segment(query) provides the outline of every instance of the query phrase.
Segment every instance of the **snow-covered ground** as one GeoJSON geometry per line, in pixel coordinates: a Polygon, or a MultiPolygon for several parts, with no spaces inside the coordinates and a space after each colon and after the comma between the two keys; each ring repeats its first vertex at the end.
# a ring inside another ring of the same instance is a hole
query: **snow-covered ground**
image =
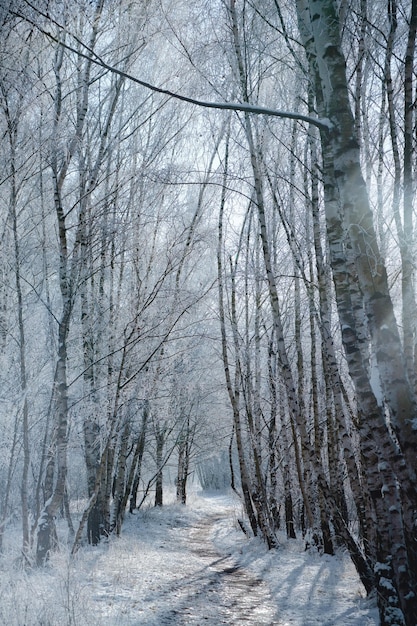
{"type": "Polygon", "coordinates": [[[246,539],[236,523],[241,512],[239,503],[232,495],[196,494],[190,495],[187,507],[169,504],[160,509],[147,509],[127,518],[121,537],[99,546],[82,548],[74,559],[70,559],[65,548],[53,556],[49,566],[41,570],[24,570],[18,561],[11,564],[7,554],[0,560],[0,623],[9,626],[145,626],[242,624],[292,626],[377,626],[379,622],[376,606],[366,599],[364,590],[348,557],[341,553],[337,557],[320,556],[314,552],[304,551],[303,542],[282,540],[278,550],[268,551],[260,541],[246,539]]]}

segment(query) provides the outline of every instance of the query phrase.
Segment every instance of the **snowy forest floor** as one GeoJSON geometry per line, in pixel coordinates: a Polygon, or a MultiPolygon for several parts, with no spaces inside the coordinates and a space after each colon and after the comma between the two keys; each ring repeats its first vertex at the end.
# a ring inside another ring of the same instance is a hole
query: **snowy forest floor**
{"type": "Polygon", "coordinates": [[[147,626],[240,624],[290,626],[376,626],[380,623],[375,605],[369,601],[348,556],[341,552],[335,557],[321,556],[313,551],[305,551],[302,540],[287,541],[283,535],[279,549],[270,551],[257,539],[248,540],[238,527],[237,519],[240,514],[240,503],[229,494],[195,494],[190,495],[187,507],[171,504],[158,509],[150,508],[126,519],[121,537],[94,547],[83,547],[72,560],[64,547],[52,557],[49,565],[43,569],[23,569],[18,561],[10,562],[11,553],[3,555],[0,562],[0,624],[10,626],[147,626]]]}

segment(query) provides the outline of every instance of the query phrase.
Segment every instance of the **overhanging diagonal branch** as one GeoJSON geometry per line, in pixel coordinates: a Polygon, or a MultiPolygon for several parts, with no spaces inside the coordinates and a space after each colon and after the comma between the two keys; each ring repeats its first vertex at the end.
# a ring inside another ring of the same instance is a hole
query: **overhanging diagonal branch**
{"type": "MultiPolygon", "coordinates": [[[[79,39],[68,33],[73,38],[84,48],[85,52],[79,50],[61,40],[50,32],[39,25],[28,17],[20,13],[11,11],[11,14],[29,23],[47,37],[65,49],[81,57],[110,72],[121,76],[130,81],[154,92],[162,94],[174,99],[192,104],[204,108],[242,112],[296,120],[305,122],[325,131],[331,130],[332,126],[330,120],[326,119],[315,118],[295,112],[282,111],[271,108],[245,103],[212,102],[200,100],[171,91],[157,86],[136,77],[107,63],[98,55],[79,39]]],[[[43,13],[29,2],[25,0],[27,5],[33,9],[44,18],[51,21],[59,28],[66,32],[68,32],[63,26],[51,19],[48,15],[43,13]]]]}

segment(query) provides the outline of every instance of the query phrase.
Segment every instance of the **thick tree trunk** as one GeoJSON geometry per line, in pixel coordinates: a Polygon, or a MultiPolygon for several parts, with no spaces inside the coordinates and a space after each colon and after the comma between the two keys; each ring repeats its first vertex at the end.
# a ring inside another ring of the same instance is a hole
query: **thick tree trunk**
{"type": "Polygon", "coordinates": [[[368,483],[375,511],[378,530],[377,563],[373,563],[378,581],[385,579],[388,565],[393,578],[379,586],[390,590],[388,594],[378,595],[382,624],[405,623],[413,626],[417,618],[415,579],[412,569],[414,521],[417,433],[412,426],[415,415],[415,400],[408,378],[398,329],[388,288],[387,275],[378,249],[365,182],[361,174],[359,152],[348,95],[344,58],[341,49],[337,11],[333,0],[298,0],[297,5],[300,27],[310,64],[311,80],[315,86],[317,106],[322,114],[330,120],[333,128],[327,133],[321,133],[324,162],[324,181],[327,228],[342,337],[351,377],[355,385],[360,417],[360,436],[368,483]],[[366,361],[367,353],[360,344],[357,323],[353,311],[360,312],[360,308],[352,306],[352,287],[357,276],[385,400],[390,412],[390,420],[398,438],[408,469],[398,458],[389,434],[382,407],[378,404],[370,379],[366,361]],[[401,482],[410,499],[401,499],[397,481],[401,482]],[[354,270],[349,268],[349,253],[351,249],[354,261],[354,270]],[[397,622],[393,617],[396,611],[397,622]]]}
{"type": "Polygon", "coordinates": [[[417,24],[417,0],[412,0],[407,43],[404,64],[404,163],[403,186],[403,239],[400,246],[402,262],[402,318],[405,361],[410,382],[416,390],[416,356],[415,352],[417,343],[416,324],[415,270],[414,257],[415,244],[414,211],[413,203],[415,192],[415,183],[413,175],[413,161],[415,157],[415,91],[413,87],[415,72],[415,55],[417,24]]]}
{"type": "Polygon", "coordinates": [[[349,101],[344,58],[341,50],[337,12],[333,0],[310,0],[311,24],[316,52],[325,110],[333,128],[329,133],[328,139],[334,166],[334,174],[339,194],[342,215],[351,245],[378,367],[385,398],[390,409],[391,420],[405,456],[415,475],[417,468],[417,431],[413,427],[413,420],[416,413],[415,399],[408,378],[400,338],[389,291],[386,270],[379,252],[366,186],[361,172],[359,149],[355,136],[354,123],[349,101]]]}

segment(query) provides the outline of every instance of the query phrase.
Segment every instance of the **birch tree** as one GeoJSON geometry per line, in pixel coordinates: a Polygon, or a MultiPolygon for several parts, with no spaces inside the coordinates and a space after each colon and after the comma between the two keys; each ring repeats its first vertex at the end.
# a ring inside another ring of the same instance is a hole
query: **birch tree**
{"type": "Polygon", "coordinates": [[[412,429],[415,407],[415,400],[405,367],[404,355],[388,286],[386,270],[378,248],[365,182],[361,173],[359,148],[355,138],[354,122],[349,103],[344,57],[341,46],[337,8],[332,2],[297,4],[301,32],[305,48],[310,60],[311,79],[315,87],[316,102],[321,113],[329,118],[332,128],[328,134],[321,133],[325,167],[325,201],[328,236],[332,252],[332,265],[337,295],[340,269],[344,272],[348,283],[355,279],[347,267],[346,249],[351,247],[363,301],[363,310],[369,328],[371,347],[375,354],[385,400],[401,451],[394,453],[401,456],[406,475],[399,481],[408,494],[403,501],[391,472],[402,472],[398,465],[393,467],[393,458],[385,454],[388,444],[383,440],[390,437],[371,385],[366,362],[353,370],[352,354],[357,354],[357,366],[365,356],[358,343],[355,321],[349,324],[347,316],[352,305],[338,299],[339,318],[342,326],[342,336],[346,353],[351,364],[350,371],[357,392],[362,428],[362,444],[370,437],[366,423],[373,412],[381,426],[372,433],[375,452],[367,469],[378,524],[377,562],[373,564],[380,592],[380,611],[382,624],[400,623],[413,624],[416,616],[415,582],[413,574],[415,559],[412,537],[414,522],[409,506],[415,499],[415,433],[412,429]],[[368,404],[373,397],[373,410],[368,404]],[[368,400],[365,409],[365,393],[368,400]],[[376,466],[380,474],[375,475],[376,466]]]}

